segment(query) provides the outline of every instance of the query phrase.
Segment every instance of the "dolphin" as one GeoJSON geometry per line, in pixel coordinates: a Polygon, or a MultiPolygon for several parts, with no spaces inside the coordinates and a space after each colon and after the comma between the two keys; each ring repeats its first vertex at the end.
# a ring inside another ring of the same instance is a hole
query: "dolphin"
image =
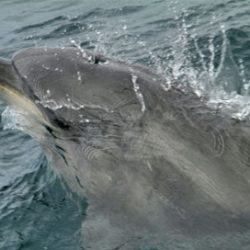
{"type": "MultiPolygon", "coordinates": [[[[182,241],[184,245],[182,249],[229,249],[223,243],[233,244],[240,241],[235,239],[235,235],[248,233],[250,228],[250,131],[248,121],[240,121],[219,109],[213,109],[207,105],[206,98],[198,97],[191,88],[173,82],[172,86],[166,86],[166,79],[141,65],[133,65],[123,61],[114,60],[86,49],[70,48],[29,48],[18,52],[10,59],[0,59],[0,94],[5,101],[23,117],[22,129],[40,143],[55,172],[70,189],[88,201],[87,215],[82,225],[82,243],[86,249],[140,249],[148,244],[157,249],[174,249],[182,241]]],[[[239,244],[236,249],[241,249],[239,244]]]]}

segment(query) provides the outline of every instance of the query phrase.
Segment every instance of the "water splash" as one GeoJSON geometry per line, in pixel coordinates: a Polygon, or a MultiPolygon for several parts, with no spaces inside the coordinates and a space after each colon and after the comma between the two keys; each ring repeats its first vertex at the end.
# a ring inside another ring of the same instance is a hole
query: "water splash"
{"type": "Polygon", "coordinates": [[[1,115],[1,122],[4,130],[10,129],[15,130],[15,129],[19,130],[24,131],[25,124],[26,125],[28,125],[28,121],[26,118],[28,114],[24,112],[23,113],[16,110],[8,106],[8,107],[5,108],[1,115]]]}
{"type": "MultiPolygon", "coordinates": [[[[185,89],[186,86],[191,87],[198,96],[206,96],[208,99],[208,105],[217,109],[221,108],[235,118],[243,120],[249,118],[250,114],[250,97],[247,95],[250,88],[250,81],[246,80],[244,63],[242,59],[236,64],[231,54],[230,42],[227,36],[227,30],[224,24],[219,24],[218,30],[204,37],[199,36],[195,25],[188,23],[186,19],[188,13],[185,9],[180,17],[176,15],[175,19],[178,20],[179,34],[171,45],[171,49],[164,55],[167,62],[162,60],[160,55],[150,49],[146,49],[151,61],[158,73],[165,77],[166,83],[162,86],[164,90],[168,90],[173,84],[177,84],[181,88],[185,89]],[[243,86],[241,91],[238,90],[236,80],[242,82],[243,86]],[[237,77],[231,77],[231,74],[235,74],[237,77]]],[[[219,22],[214,16],[211,19],[211,25],[219,22]]]]}
{"type": "Polygon", "coordinates": [[[91,55],[88,55],[84,49],[83,47],[82,49],[80,42],[78,42],[75,40],[71,38],[70,41],[71,44],[74,45],[78,50],[79,48],[79,55],[82,54],[80,55],[84,58],[86,58],[90,61],[94,60],[93,59],[91,55]]]}
{"type": "Polygon", "coordinates": [[[38,104],[42,105],[43,107],[48,108],[55,111],[56,110],[62,109],[65,108],[72,110],[77,111],[87,108],[94,109],[99,109],[104,111],[108,113],[113,113],[113,110],[106,107],[102,105],[85,103],[78,103],[80,102],[73,100],[67,93],[65,97],[60,99],[61,100],[55,100],[51,95],[50,91],[47,90],[46,94],[45,94],[41,100],[36,100],[35,103],[38,104]]]}
{"type": "Polygon", "coordinates": [[[144,113],[146,109],[146,104],[145,106],[144,98],[140,90],[140,87],[138,83],[137,82],[137,78],[138,78],[137,76],[133,74],[133,71],[132,74],[132,78],[133,88],[139,102],[140,102],[141,106],[141,112],[144,113]]]}

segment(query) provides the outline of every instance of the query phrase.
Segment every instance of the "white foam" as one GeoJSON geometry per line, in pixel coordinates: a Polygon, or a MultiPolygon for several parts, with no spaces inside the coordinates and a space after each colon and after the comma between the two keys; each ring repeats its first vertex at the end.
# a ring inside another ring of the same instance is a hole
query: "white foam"
{"type": "Polygon", "coordinates": [[[34,102],[37,104],[41,104],[43,107],[48,108],[52,110],[58,110],[64,108],[70,109],[73,110],[78,111],[82,109],[88,108],[93,109],[99,109],[104,111],[108,113],[113,113],[113,110],[103,106],[95,104],[81,103],[72,100],[68,94],[63,98],[57,101],[50,95],[45,94],[42,100],[38,100],[34,102]]]}

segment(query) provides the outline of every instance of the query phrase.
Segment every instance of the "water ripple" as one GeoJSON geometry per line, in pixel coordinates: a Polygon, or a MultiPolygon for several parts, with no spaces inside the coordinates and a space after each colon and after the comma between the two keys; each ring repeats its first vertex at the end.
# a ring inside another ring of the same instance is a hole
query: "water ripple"
{"type": "Polygon", "coordinates": [[[65,16],[57,16],[57,17],[50,19],[40,23],[30,25],[26,26],[23,27],[15,30],[16,33],[20,33],[28,31],[39,28],[43,28],[42,27],[56,23],[60,21],[68,20],[69,19],[65,16]]]}

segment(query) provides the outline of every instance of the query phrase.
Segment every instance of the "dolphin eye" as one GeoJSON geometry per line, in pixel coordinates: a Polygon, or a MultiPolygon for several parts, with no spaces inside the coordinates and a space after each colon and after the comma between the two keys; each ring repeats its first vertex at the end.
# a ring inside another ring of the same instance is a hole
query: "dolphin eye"
{"type": "Polygon", "coordinates": [[[106,60],[103,56],[99,55],[95,55],[94,60],[94,64],[105,63],[106,61],[106,60]]]}
{"type": "Polygon", "coordinates": [[[94,60],[94,63],[97,64],[100,62],[100,58],[96,56],[94,60]]]}

